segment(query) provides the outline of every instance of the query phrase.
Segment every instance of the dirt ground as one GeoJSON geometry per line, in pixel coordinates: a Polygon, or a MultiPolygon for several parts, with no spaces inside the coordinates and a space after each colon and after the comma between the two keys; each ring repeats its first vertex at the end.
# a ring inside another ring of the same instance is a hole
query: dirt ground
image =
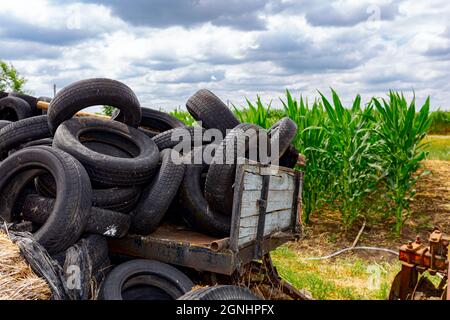
{"type": "MultiPolygon", "coordinates": [[[[411,217],[405,225],[400,237],[396,236],[390,229],[389,221],[367,224],[358,242],[358,246],[373,246],[387,248],[396,251],[400,245],[416,238],[417,235],[426,240],[434,227],[439,227],[444,233],[450,233],[450,161],[428,160],[424,162],[424,169],[431,173],[422,177],[417,184],[417,193],[411,205],[412,211],[411,217]]],[[[304,235],[301,241],[288,245],[297,252],[304,252],[311,256],[323,256],[352,245],[362,225],[362,220],[356,224],[348,233],[341,232],[337,214],[332,212],[323,212],[320,218],[314,217],[311,224],[304,227],[304,235]]],[[[369,260],[383,260],[388,261],[397,260],[396,256],[386,253],[375,251],[355,251],[342,256],[349,255],[369,260]]]]}

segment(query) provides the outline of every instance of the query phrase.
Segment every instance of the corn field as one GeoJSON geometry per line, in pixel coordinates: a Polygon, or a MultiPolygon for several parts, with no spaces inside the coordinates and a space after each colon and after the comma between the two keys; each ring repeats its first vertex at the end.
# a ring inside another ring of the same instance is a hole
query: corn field
{"type": "Polygon", "coordinates": [[[271,116],[270,106],[264,107],[258,96],[256,106],[247,101],[248,106],[235,112],[242,122],[252,122],[267,128],[280,117],[288,116],[298,124],[298,131],[295,141],[295,146],[307,159],[303,199],[304,219],[307,224],[313,214],[320,215],[321,209],[325,208],[339,211],[343,227],[347,229],[359,218],[365,219],[377,215],[387,219],[393,218],[393,230],[398,234],[410,214],[409,203],[415,192],[415,185],[420,176],[416,174],[426,154],[421,143],[430,127],[429,98],[420,109],[416,110],[415,99],[408,103],[403,95],[392,91],[386,99],[373,98],[363,106],[359,94],[354,100],[351,106],[343,106],[338,94],[332,90],[331,99],[320,93],[320,99],[310,103],[301,97],[296,101],[287,90],[285,99],[281,99],[283,111],[276,111],[276,116],[271,116]]]}
{"type": "MultiPolygon", "coordinates": [[[[420,177],[417,173],[421,166],[421,162],[426,156],[423,140],[431,128],[440,128],[442,120],[448,121],[448,113],[439,111],[430,114],[430,102],[428,98],[420,108],[416,108],[415,98],[408,103],[404,95],[396,92],[390,92],[386,99],[374,98],[364,104],[358,94],[350,106],[344,106],[336,92],[332,90],[330,98],[320,93],[320,98],[311,103],[301,96],[296,100],[288,90],[285,97],[280,99],[284,109],[273,109],[270,103],[265,105],[259,95],[254,103],[247,99],[246,106],[237,107],[233,105],[234,113],[241,122],[252,123],[268,128],[281,118],[287,116],[297,123],[298,131],[294,141],[296,148],[307,158],[304,181],[303,206],[305,223],[309,223],[313,215],[319,216],[323,209],[339,211],[343,228],[349,229],[357,219],[369,219],[374,217],[392,220],[392,228],[398,235],[411,212],[409,204],[415,193],[415,185],[420,177]]],[[[188,125],[192,125],[196,121],[185,111],[177,109],[170,113],[188,125]]]]}

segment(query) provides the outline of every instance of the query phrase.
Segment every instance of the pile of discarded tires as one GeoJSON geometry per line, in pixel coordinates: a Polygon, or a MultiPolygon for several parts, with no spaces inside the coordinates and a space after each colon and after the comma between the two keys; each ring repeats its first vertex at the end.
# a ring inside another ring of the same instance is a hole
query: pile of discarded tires
{"type": "MultiPolygon", "coordinates": [[[[188,293],[194,285],[182,272],[171,266],[156,261],[132,260],[112,268],[106,238],[121,238],[129,233],[148,235],[155,231],[165,219],[186,224],[192,228],[211,235],[228,236],[230,231],[235,165],[211,164],[186,164],[173,162],[176,143],[171,138],[177,130],[191,133],[200,128],[186,127],[182,122],[166,113],[141,107],[135,93],[123,83],[108,79],[90,79],[74,83],[64,88],[52,99],[43,97],[38,98],[16,93],[0,94],[0,216],[12,229],[31,232],[36,239],[60,265],[68,275],[75,264],[82,272],[82,283],[71,290],[71,299],[87,299],[92,297],[91,282],[102,283],[99,297],[105,299],[177,299],[188,293]],[[94,117],[73,117],[82,109],[98,105],[109,105],[117,109],[111,120],[94,117]],[[50,102],[48,113],[37,108],[38,101],[50,102]]],[[[199,146],[191,150],[188,156],[192,156],[210,146],[216,154],[222,153],[236,134],[249,129],[264,130],[254,125],[241,124],[219,98],[207,90],[200,90],[187,101],[187,109],[196,120],[201,122],[204,129],[218,128],[226,137],[221,141],[201,141],[199,146]]],[[[291,144],[296,132],[296,125],[286,117],[267,132],[269,139],[280,139],[281,165],[294,167],[299,154],[291,144]]],[[[217,297],[217,292],[224,290],[234,298],[242,299],[251,295],[243,289],[217,288],[186,296],[192,298],[217,297]]]]}

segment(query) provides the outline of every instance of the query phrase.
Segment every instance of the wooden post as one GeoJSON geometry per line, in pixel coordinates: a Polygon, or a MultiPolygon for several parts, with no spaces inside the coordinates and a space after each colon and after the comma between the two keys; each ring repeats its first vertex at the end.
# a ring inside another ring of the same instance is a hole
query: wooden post
{"type": "MultiPolygon", "coordinates": [[[[111,118],[108,116],[95,114],[93,113],[83,112],[79,112],[75,114],[78,117],[91,117],[109,120],[111,118]]],[[[37,104],[37,108],[40,109],[44,110],[48,110],[50,103],[42,101],[38,101],[37,104]]]]}

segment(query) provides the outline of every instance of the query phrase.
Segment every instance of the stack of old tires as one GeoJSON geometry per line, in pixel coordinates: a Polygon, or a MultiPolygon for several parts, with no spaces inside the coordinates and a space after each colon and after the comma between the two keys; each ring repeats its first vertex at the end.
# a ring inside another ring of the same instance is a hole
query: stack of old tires
{"type": "MultiPolygon", "coordinates": [[[[236,167],[232,164],[186,164],[173,162],[177,143],[171,139],[178,130],[194,135],[194,131],[202,128],[187,127],[180,121],[163,112],[142,108],[134,92],[124,84],[110,79],[90,79],[74,83],[61,90],[54,99],[33,97],[19,94],[0,95],[0,217],[14,229],[29,231],[69,276],[76,265],[81,275],[81,284],[67,287],[71,299],[87,299],[92,297],[92,281],[102,285],[99,297],[105,299],[176,299],[188,294],[185,298],[200,299],[227,297],[236,299],[255,298],[243,288],[221,287],[206,289],[195,294],[189,293],[194,285],[186,275],[172,266],[157,261],[143,260],[131,260],[112,268],[106,238],[121,238],[129,233],[148,235],[155,231],[165,218],[177,223],[183,223],[201,232],[221,236],[229,235],[230,230],[233,181],[236,167]],[[117,109],[111,120],[94,117],[74,117],[79,110],[95,105],[110,105],[117,109]],[[48,113],[44,114],[37,107],[38,100],[50,102],[48,113]]],[[[191,149],[187,156],[191,157],[209,147],[215,156],[220,155],[237,135],[250,129],[265,130],[250,124],[240,124],[230,110],[210,91],[200,90],[188,100],[187,109],[204,129],[218,128],[226,137],[221,141],[200,141],[200,146],[191,149]]],[[[280,142],[281,165],[293,167],[299,155],[291,143],[296,131],[296,125],[286,117],[267,132],[269,139],[280,142]]]]}

